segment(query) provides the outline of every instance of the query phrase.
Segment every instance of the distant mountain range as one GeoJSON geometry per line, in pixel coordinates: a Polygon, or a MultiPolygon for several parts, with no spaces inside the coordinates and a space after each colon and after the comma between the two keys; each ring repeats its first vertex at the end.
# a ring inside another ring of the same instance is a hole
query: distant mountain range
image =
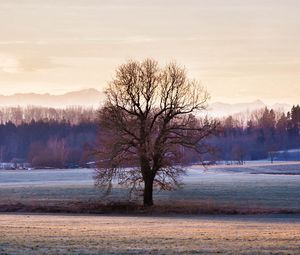
{"type": "MultiPolygon", "coordinates": [[[[91,107],[98,108],[101,103],[104,99],[103,93],[95,89],[86,89],[83,90],[66,93],[62,95],[41,94],[31,93],[20,93],[8,96],[0,95],[0,107],[17,106],[22,106],[22,107],[30,105],[33,106],[39,106],[59,108],[63,108],[71,106],[78,106],[91,107]]],[[[243,112],[252,111],[263,108],[267,106],[270,108],[286,111],[290,110],[291,105],[285,104],[281,104],[267,105],[259,99],[255,101],[246,103],[238,103],[232,104],[219,102],[211,103],[209,106],[209,113],[214,116],[224,116],[237,114],[243,112]]]]}
{"type": "Polygon", "coordinates": [[[208,109],[211,114],[215,116],[223,116],[234,115],[240,113],[250,112],[261,109],[267,107],[276,110],[278,110],[286,112],[290,110],[292,106],[288,104],[283,104],[277,103],[272,105],[268,105],[264,103],[264,102],[260,100],[256,100],[256,101],[245,103],[239,103],[231,104],[227,103],[217,102],[210,104],[209,109],[208,109]]]}
{"type": "Polygon", "coordinates": [[[30,93],[20,93],[8,96],[0,95],[0,107],[15,106],[29,106],[27,105],[36,106],[42,106],[47,107],[62,108],[70,106],[75,106],[98,107],[103,99],[103,94],[99,91],[95,89],[87,89],[83,90],[66,93],[61,95],[42,94],[30,93]]]}

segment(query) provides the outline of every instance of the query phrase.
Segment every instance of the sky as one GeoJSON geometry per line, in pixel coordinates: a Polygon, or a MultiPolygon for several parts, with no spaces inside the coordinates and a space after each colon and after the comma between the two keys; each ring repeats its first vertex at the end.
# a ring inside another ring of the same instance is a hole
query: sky
{"type": "Polygon", "coordinates": [[[142,60],[147,57],[156,59],[162,65],[174,60],[186,67],[189,76],[198,80],[206,87],[211,96],[211,101],[218,101],[235,103],[260,99],[268,103],[300,103],[300,0],[166,0],[0,0],[0,94],[6,95],[27,92],[58,94],[88,88],[102,90],[113,77],[116,67],[130,59],[142,60]]]}

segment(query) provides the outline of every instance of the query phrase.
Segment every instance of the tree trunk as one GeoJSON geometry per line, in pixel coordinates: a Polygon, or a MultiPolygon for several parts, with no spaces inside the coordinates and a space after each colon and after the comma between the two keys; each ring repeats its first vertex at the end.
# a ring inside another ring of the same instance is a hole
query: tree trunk
{"type": "Polygon", "coordinates": [[[144,181],[145,186],[144,187],[144,193],[143,195],[144,199],[143,204],[144,202],[144,206],[152,206],[153,204],[153,185],[154,179],[150,176],[145,176],[144,181]]]}

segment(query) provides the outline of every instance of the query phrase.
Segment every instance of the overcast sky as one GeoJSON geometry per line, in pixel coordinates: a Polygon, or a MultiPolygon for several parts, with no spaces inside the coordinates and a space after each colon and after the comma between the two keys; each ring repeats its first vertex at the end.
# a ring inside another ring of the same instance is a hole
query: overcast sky
{"type": "Polygon", "coordinates": [[[279,102],[300,103],[300,1],[294,0],[161,0],[0,0],[0,94],[10,94],[18,92],[31,92],[60,94],[69,91],[92,87],[101,90],[113,76],[115,67],[129,59],[155,58],[163,65],[168,62],[174,60],[186,67],[190,76],[199,80],[206,86],[212,97],[212,101],[239,102],[261,99],[268,103],[279,102]]]}

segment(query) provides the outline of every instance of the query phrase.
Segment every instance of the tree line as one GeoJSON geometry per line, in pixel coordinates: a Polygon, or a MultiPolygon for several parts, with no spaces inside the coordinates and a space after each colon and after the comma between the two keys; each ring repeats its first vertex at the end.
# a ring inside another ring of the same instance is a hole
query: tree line
{"type": "Polygon", "coordinates": [[[92,108],[88,108],[80,106],[67,107],[63,109],[44,107],[31,106],[23,107],[18,106],[14,107],[4,107],[0,108],[0,123],[3,124],[10,122],[16,125],[20,125],[24,123],[29,123],[33,121],[37,122],[40,121],[49,122],[53,121],[58,122],[67,122],[73,125],[79,124],[83,122],[91,122],[95,120],[97,116],[97,111],[92,108]]]}
{"type": "Polygon", "coordinates": [[[0,124],[0,161],[3,162],[25,161],[30,163],[35,167],[54,167],[61,168],[76,165],[84,164],[85,159],[84,156],[84,149],[87,145],[92,144],[95,140],[98,125],[93,120],[79,122],[76,124],[72,124],[68,121],[56,119],[47,120],[43,119],[37,121],[33,120],[28,123],[24,122],[17,124],[10,121],[4,124],[0,124]]]}
{"type": "Polygon", "coordinates": [[[285,151],[296,148],[300,148],[300,105],[295,105],[290,111],[286,113],[267,108],[255,111],[248,118],[244,119],[239,116],[230,116],[222,120],[221,121],[221,132],[215,137],[211,138],[211,143],[218,148],[218,159],[230,161],[231,160],[242,162],[245,160],[256,160],[270,158],[272,161],[277,151],[285,151]]]}
{"type": "MultiPolygon", "coordinates": [[[[58,109],[38,107],[29,107],[25,108],[17,107],[12,108],[2,108],[0,111],[2,117],[0,127],[0,162],[10,162],[17,159],[26,161],[37,167],[62,167],[80,165],[89,160],[94,160],[93,156],[88,157],[89,153],[86,148],[90,148],[95,146],[95,142],[99,137],[101,123],[99,124],[97,118],[97,111],[93,109],[87,109],[80,107],[76,107],[65,109],[58,109]],[[28,114],[29,109],[33,114],[31,120],[28,114]],[[17,118],[18,115],[23,116],[17,118]]],[[[255,111],[248,116],[239,115],[226,117],[218,120],[219,124],[218,132],[213,136],[207,138],[207,142],[214,148],[214,153],[205,155],[202,159],[210,161],[220,160],[231,161],[237,161],[241,163],[246,160],[256,160],[263,159],[274,156],[274,152],[287,150],[300,147],[300,105],[292,107],[290,111],[286,113],[267,108],[255,111]]],[[[199,156],[193,151],[185,149],[185,156],[181,159],[190,162],[195,162],[199,161],[199,156]]]]}

